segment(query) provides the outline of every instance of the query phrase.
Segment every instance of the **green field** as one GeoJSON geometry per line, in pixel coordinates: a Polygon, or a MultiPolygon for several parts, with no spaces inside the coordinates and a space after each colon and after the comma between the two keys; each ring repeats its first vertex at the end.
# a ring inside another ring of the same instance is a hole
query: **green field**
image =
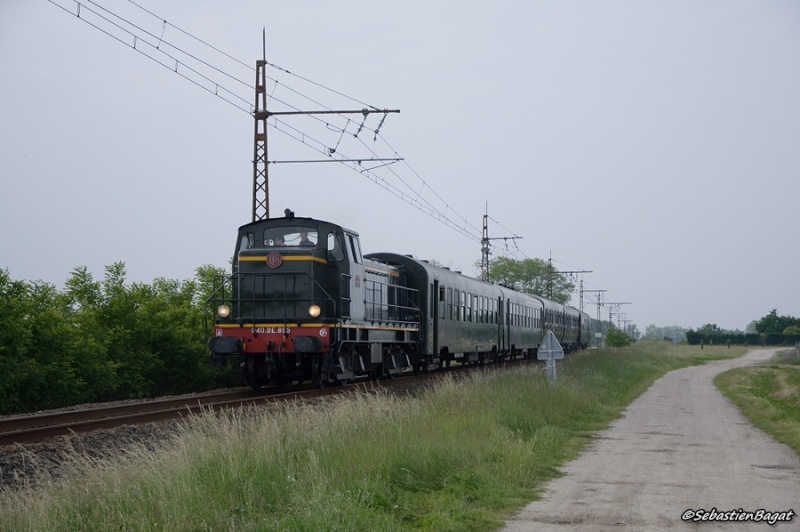
{"type": "Polygon", "coordinates": [[[360,394],[313,406],[292,405],[279,413],[266,411],[234,412],[222,417],[209,415],[193,418],[175,438],[154,451],[139,449],[112,463],[91,464],[77,456],[74,465],[57,482],[44,479],[36,490],[0,495],[0,530],[436,530],[496,530],[510,514],[535,498],[543,483],[557,475],[561,464],[575,457],[596,430],[604,428],[658,377],[675,368],[743,354],[744,349],[676,347],[666,342],[641,342],[623,349],[591,350],[558,362],[558,383],[550,387],[542,365],[476,372],[465,379],[444,378],[424,390],[400,397],[388,393],[360,394]]]}
{"type": "Polygon", "coordinates": [[[780,353],[774,362],[767,365],[734,369],[721,374],[716,378],[715,383],[740,409],[753,424],[772,435],[776,440],[789,445],[800,455],[800,357],[794,348],[780,353]]]}

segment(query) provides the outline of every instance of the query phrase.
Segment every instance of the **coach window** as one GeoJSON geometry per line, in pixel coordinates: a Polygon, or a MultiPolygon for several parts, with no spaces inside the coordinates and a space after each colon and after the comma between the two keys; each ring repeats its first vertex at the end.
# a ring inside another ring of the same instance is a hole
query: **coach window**
{"type": "Polygon", "coordinates": [[[460,293],[459,307],[460,313],[459,317],[460,321],[465,321],[466,315],[466,292],[462,291],[460,293]]]}
{"type": "Polygon", "coordinates": [[[440,319],[445,319],[445,311],[446,295],[445,297],[446,292],[444,287],[439,287],[439,313],[440,319]]]}
{"type": "Polygon", "coordinates": [[[447,290],[447,297],[446,295],[447,303],[447,320],[454,320],[453,305],[453,301],[452,288],[448,287],[447,290]]]}

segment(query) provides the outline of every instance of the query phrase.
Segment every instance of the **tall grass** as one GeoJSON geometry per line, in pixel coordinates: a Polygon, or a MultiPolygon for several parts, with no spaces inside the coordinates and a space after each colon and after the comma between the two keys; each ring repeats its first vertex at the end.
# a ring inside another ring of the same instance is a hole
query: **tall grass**
{"type": "MultiPolygon", "coordinates": [[[[63,479],[44,481],[34,490],[0,496],[0,530],[492,530],[501,525],[510,512],[534,498],[543,482],[559,474],[558,467],[578,453],[593,431],[606,426],[632,400],[664,372],[716,356],[660,342],[574,355],[559,363],[557,384],[549,387],[542,366],[482,371],[460,379],[444,377],[422,393],[400,398],[387,393],[357,394],[320,406],[291,405],[280,411],[234,411],[222,416],[207,414],[193,418],[177,435],[154,452],[141,448],[114,462],[87,464],[78,458],[63,479]]],[[[733,350],[717,353],[717,357],[741,354],[733,350]]]]}

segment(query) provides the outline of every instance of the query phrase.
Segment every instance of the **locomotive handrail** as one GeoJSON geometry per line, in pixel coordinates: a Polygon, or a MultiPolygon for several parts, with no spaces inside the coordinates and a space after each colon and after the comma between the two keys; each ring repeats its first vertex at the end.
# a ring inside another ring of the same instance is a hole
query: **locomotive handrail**
{"type": "Polygon", "coordinates": [[[340,294],[341,292],[340,304],[341,320],[351,319],[351,307],[352,299],[350,296],[350,282],[351,276],[346,273],[341,273],[340,276],[341,285],[340,294]]]}
{"type": "Polygon", "coordinates": [[[374,280],[365,280],[365,320],[376,322],[396,322],[404,324],[418,324],[420,319],[415,319],[415,315],[419,312],[419,290],[374,280]],[[391,301],[390,293],[394,295],[394,302],[391,301]],[[417,295],[415,300],[411,295],[417,295]],[[402,306],[401,301],[407,304],[402,306]]]}

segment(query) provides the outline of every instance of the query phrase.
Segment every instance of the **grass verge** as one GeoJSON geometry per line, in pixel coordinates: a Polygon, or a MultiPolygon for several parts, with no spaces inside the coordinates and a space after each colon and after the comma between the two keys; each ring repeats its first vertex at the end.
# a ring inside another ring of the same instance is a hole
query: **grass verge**
{"type": "Polygon", "coordinates": [[[77,459],[62,479],[45,481],[36,490],[0,494],[0,530],[437,530],[495,530],[511,513],[534,498],[544,482],[558,475],[558,466],[577,455],[595,430],[602,429],[657,378],[672,369],[742,354],[744,350],[715,348],[702,351],[661,342],[641,342],[628,348],[593,351],[571,356],[558,363],[558,383],[549,387],[542,365],[478,372],[464,379],[443,378],[424,392],[404,397],[362,394],[314,407],[293,405],[280,412],[236,411],[224,416],[203,415],[192,419],[181,433],[154,452],[142,449],[112,463],[86,464],[77,459]]]}
{"type": "Polygon", "coordinates": [[[716,376],[715,383],[728,398],[732,400],[752,423],[771,435],[777,440],[788,445],[800,455],[800,358],[793,349],[779,355],[776,363],[753,367],[737,368],[716,376]]]}

